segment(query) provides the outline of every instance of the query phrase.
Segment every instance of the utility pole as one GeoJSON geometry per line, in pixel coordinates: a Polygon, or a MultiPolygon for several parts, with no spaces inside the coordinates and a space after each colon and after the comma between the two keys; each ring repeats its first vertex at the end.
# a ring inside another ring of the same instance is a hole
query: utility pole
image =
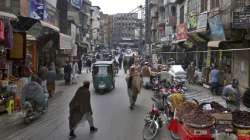
{"type": "Polygon", "coordinates": [[[152,54],[151,49],[151,37],[150,28],[151,30],[150,24],[151,26],[150,21],[150,5],[149,7],[150,0],[145,0],[145,41],[147,45],[148,48],[146,49],[149,50],[149,54],[151,55],[152,54]]]}

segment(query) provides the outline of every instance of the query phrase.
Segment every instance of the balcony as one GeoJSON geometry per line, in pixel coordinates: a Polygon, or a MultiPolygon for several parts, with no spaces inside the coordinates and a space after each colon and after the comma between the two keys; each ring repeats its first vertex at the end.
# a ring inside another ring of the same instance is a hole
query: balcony
{"type": "Polygon", "coordinates": [[[170,4],[176,3],[176,0],[164,0],[164,5],[166,6],[170,4]]]}
{"type": "Polygon", "coordinates": [[[184,2],[186,0],[176,0],[175,3],[180,4],[184,2]]]}

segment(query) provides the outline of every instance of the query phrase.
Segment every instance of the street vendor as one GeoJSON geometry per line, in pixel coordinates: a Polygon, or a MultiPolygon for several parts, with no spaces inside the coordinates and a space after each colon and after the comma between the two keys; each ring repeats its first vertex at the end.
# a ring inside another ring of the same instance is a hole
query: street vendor
{"type": "Polygon", "coordinates": [[[239,86],[239,81],[235,79],[233,79],[231,84],[228,85],[224,87],[223,92],[223,97],[226,101],[228,109],[232,110],[230,111],[239,110],[240,108],[240,100],[241,98],[239,89],[238,84],[239,86]]]}

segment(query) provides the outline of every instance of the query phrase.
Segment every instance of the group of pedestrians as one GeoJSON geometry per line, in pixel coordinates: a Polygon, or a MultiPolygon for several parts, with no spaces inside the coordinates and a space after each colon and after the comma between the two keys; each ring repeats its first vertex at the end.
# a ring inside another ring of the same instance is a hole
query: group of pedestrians
{"type": "Polygon", "coordinates": [[[82,61],[81,59],[77,61],[75,61],[72,63],[69,61],[67,61],[64,67],[64,73],[65,85],[70,85],[72,83],[77,83],[77,75],[80,74],[81,74],[82,70],[82,61]]]}
{"type": "MultiPolygon", "coordinates": [[[[239,82],[237,79],[233,79],[231,73],[230,67],[229,66],[225,66],[225,70],[223,71],[219,70],[217,65],[213,64],[211,65],[211,69],[209,73],[209,81],[211,92],[214,95],[220,95],[226,101],[228,109],[233,110],[240,109],[241,96],[239,88],[239,82]]],[[[187,79],[190,84],[196,83],[195,82],[195,67],[193,62],[192,62],[188,65],[187,72],[187,79]]]]}

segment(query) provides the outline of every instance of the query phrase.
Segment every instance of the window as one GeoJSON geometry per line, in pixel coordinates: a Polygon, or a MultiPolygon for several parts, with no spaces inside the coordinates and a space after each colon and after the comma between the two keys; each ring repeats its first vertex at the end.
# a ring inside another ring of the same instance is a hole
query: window
{"type": "Polygon", "coordinates": [[[211,9],[215,9],[215,8],[219,7],[219,0],[211,0],[211,9]]]}
{"type": "Polygon", "coordinates": [[[183,23],[184,23],[184,7],[183,5],[180,9],[180,24],[183,23]]]}
{"type": "Polygon", "coordinates": [[[201,0],[201,10],[200,11],[201,13],[207,11],[207,0],[201,0]]]}
{"type": "Polygon", "coordinates": [[[172,16],[176,16],[176,7],[175,6],[171,6],[171,12],[172,16]]]}
{"type": "Polygon", "coordinates": [[[244,7],[247,2],[246,0],[237,0],[236,2],[238,7],[244,7]]]}

